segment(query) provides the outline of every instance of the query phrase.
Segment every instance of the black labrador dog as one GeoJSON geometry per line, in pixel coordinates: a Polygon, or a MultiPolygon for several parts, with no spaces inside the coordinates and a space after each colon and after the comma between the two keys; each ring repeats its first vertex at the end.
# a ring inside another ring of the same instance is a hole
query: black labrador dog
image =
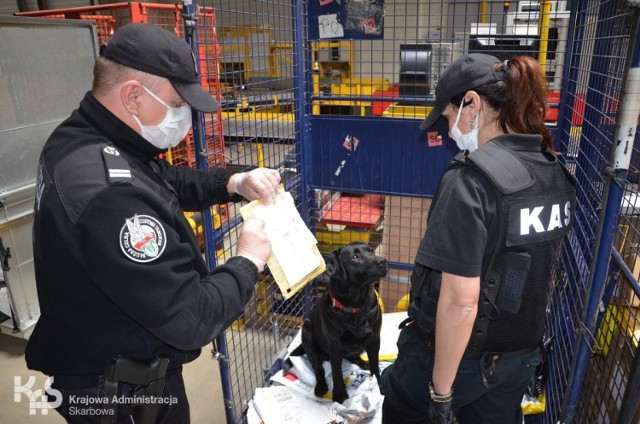
{"type": "Polygon", "coordinates": [[[329,392],[324,372],[323,361],[330,360],[333,383],[333,400],[340,403],[349,398],[342,373],[342,359],[345,358],[364,369],[370,370],[380,385],[379,355],[382,314],[374,288],[374,284],[387,274],[387,260],[375,254],[370,246],[362,242],[355,242],[335,249],[326,260],[326,274],[330,279],[330,283],[319,302],[302,326],[302,345],[291,354],[295,356],[305,353],[313,368],[317,381],[314,392],[318,398],[329,392]],[[359,356],[364,350],[368,354],[369,365],[359,356]]]}

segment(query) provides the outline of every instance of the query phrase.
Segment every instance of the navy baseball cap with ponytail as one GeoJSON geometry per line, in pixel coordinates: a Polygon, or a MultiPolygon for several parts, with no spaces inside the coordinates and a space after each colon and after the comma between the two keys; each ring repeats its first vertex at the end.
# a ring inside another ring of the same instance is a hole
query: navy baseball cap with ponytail
{"type": "Polygon", "coordinates": [[[195,57],[191,48],[185,40],[179,38],[173,33],[153,24],[139,23],[129,23],[118,28],[110,38],[105,46],[101,48],[100,55],[112,61],[131,68],[168,79],[182,99],[194,109],[203,112],[212,112],[218,109],[220,105],[211,94],[200,85],[196,66],[195,57]]]}
{"type": "Polygon", "coordinates": [[[473,89],[484,84],[497,82],[505,80],[506,76],[505,72],[501,70],[497,72],[494,68],[494,64],[503,62],[496,57],[491,55],[476,53],[470,53],[452,62],[440,76],[435,92],[435,105],[429,114],[419,127],[423,129],[442,125],[436,125],[450,100],[457,95],[473,89]]]}

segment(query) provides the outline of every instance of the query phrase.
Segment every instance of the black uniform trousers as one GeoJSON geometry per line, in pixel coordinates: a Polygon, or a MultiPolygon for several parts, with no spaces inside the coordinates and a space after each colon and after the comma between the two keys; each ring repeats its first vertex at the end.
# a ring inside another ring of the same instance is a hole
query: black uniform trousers
{"type": "MultiPolygon", "coordinates": [[[[542,360],[540,350],[536,348],[530,353],[507,359],[500,359],[497,363],[497,383],[489,385],[488,390],[482,383],[481,360],[462,360],[454,383],[453,410],[459,424],[522,424],[521,402],[536,367],[542,360]]],[[[432,378],[434,354],[426,350],[423,343],[415,332],[412,324],[401,331],[398,341],[399,354],[396,360],[383,371],[381,378],[384,397],[382,424],[425,424],[430,400],[428,385],[432,378]]]]}
{"type": "MultiPolygon", "coordinates": [[[[99,384],[91,387],[72,387],[83,384],[73,384],[73,379],[66,379],[65,383],[57,386],[55,375],[51,388],[59,391],[62,395],[62,403],[56,409],[65,419],[69,424],[101,424],[104,418],[112,414],[102,401],[104,394],[100,392],[101,387],[99,384]]],[[[167,371],[162,398],[162,402],[158,402],[159,406],[156,420],[156,424],[190,424],[189,402],[186,395],[181,366],[167,371]]],[[[121,408],[117,422],[119,424],[129,424],[133,422],[126,408],[121,408]]],[[[55,402],[57,398],[57,393],[48,393],[49,402],[55,402]]],[[[125,393],[132,389],[130,385],[124,384],[121,391],[125,393]]],[[[100,379],[96,375],[95,380],[100,379]]]]}

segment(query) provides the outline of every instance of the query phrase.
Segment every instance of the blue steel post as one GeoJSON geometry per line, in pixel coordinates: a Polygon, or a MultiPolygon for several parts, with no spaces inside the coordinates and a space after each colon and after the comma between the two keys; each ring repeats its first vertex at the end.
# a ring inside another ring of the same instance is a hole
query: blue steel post
{"type": "MultiPolygon", "coordinates": [[[[626,57],[630,58],[627,62],[622,82],[622,87],[613,136],[614,145],[607,179],[608,188],[601,228],[602,237],[597,247],[590,287],[590,296],[583,322],[592,335],[597,330],[598,312],[604,290],[610,263],[614,238],[624,192],[617,180],[624,181],[631,158],[640,110],[640,105],[637,100],[640,96],[640,50],[637,44],[638,36],[640,35],[638,6],[631,8],[630,21],[630,38],[626,57]]],[[[580,340],[574,364],[574,372],[570,387],[562,422],[568,424],[572,423],[590,356],[590,339],[584,336],[580,340]]],[[[638,391],[638,369],[635,363],[634,377],[635,386],[631,387],[638,391]]],[[[619,422],[632,422],[623,420],[619,422]]],[[[634,409],[629,414],[635,413],[634,409]]]]}
{"type": "MultiPolygon", "coordinates": [[[[577,181],[587,185],[602,181],[603,190],[599,202],[603,207],[591,209],[590,199],[579,196],[578,201],[584,203],[584,208],[576,210],[576,223],[582,217],[582,224],[588,228],[594,227],[593,234],[583,241],[582,247],[584,256],[589,259],[590,265],[584,285],[584,299],[574,299],[584,305],[582,309],[576,308],[573,322],[576,336],[572,354],[571,371],[564,394],[561,416],[567,423],[572,422],[576,409],[588,362],[580,353],[584,349],[589,350],[591,342],[588,337],[592,327],[588,324],[597,313],[611,250],[612,232],[610,230],[613,217],[609,201],[611,177],[604,169],[596,168],[590,161],[592,157],[602,156],[600,151],[605,143],[593,143],[588,140],[598,140],[602,138],[595,123],[600,121],[602,114],[598,107],[585,107],[581,135],[578,162],[575,172],[577,181]]],[[[612,23],[607,14],[612,5],[593,1],[579,3],[585,8],[580,12],[597,16],[595,34],[588,37],[595,39],[590,65],[588,76],[585,105],[599,105],[604,103],[604,88],[609,78],[598,70],[607,68],[610,57],[607,53],[610,48],[608,40],[612,23]]],[[[584,55],[582,51],[578,53],[584,55]]]]}
{"type": "MultiPolygon", "coordinates": [[[[566,144],[559,149],[567,152],[571,142],[571,128],[573,124],[573,106],[578,88],[579,67],[587,18],[587,2],[572,2],[571,7],[567,46],[559,111],[557,136],[562,137],[566,144]]],[[[562,334],[566,341],[562,346],[568,346],[564,352],[556,347],[552,353],[553,357],[550,361],[549,381],[546,386],[561,388],[562,393],[548,393],[547,404],[544,419],[534,419],[530,417],[530,421],[537,422],[557,421],[558,415],[564,410],[567,394],[565,389],[573,378],[573,347],[577,341],[575,331],[571,334],[562,334]],[[568,375],[562,375],[562,369],[569,369],[568,375]]],[[[561,300],[561,296],[556,292],[553,300],[556,304],[553,311],[554,317],[546,317],[551,326],[549,330],[551,334],[557,334],[562,331],[563,315],[572,316],[564,311],[570,307],[561,300]]],[[[584,256],[584,251],[587,247],[581,247],[577,244],[565,243],[569,252],[563,252],[563,261],[571,262],[571,258],[584,256]]],[[[579,225],[585,225],[589,221],[579,209],[576,212],[576,219],[573,230],[579,225]]],[[[560,156],[568,164],[579,162],[579,158],[575,154],[560,156]]],[[[585,201],[584,196],[578,193],[578,203],[585,201]]]]}
{"type": "MultiPolygon", "coordinates": [[[[310,82],[305,78],[309,75],[304,70],[311,69],[310,64],[311,60],[310,53],[305,47],[306,38],[305,25],[306,21],[305,4],[304,0],[294,0],[293,18],[294,26],[294,64],[295,118],[296,150],[299,154],[300,180],[300,199],[299,206],[302,219],[309,225],[311,225],[309,197],[310,188],[306,182],[310,173],[308,168],[311,162],[308,160],[309,124],[308,114],[309,108],[306,96],[310,82]]],[[[303,315],[308,316],[312,306],[311,298],[314,292],[308,284],[304,289],[304,296],[303,315]]]]}
{"type": "Polygon", "coordinates": [[[305,27],[304,0],[294,0],[294,45],[294,79],[295,101],[295,109],[294,113],[296,141],[300,154],[300,166],[302,170],[300,206],[301,204],[301,215],[304,221],[308,223],[309,221],[308,198],[307,187],[305,187],[305,179],[307,163],[307,150],[306,146],[309,127],[309,122],[307,113],[305,70],[310,59],[304,54],[308,51],[305,48],[305,27]]]}
{"type": "MultiPolygon", "coordinates": [[[[629,144],[632,148],[634,144],[634,137],[637,133],[637,124],[640,113],[640,106],[637,101],[640,97],[640,46],[637,42],[640,38],[640,2],[636,1],[630,16],[631,38],[629,42],[629,50],[627,56],[631,58],[630,68],[624,82],[624,104],[622,104],[621,121],[616,127],[616,140],[620,140],[629,144]]],[[[630,377],[624,395],[619,418],[619,423],[632,423],[637,416],[640,405],[640,351],[636,348],[630,377]]],[[[629,281],[636,281],[634,277],[629,281]]]]}
{"type": "Polygon", "coordinates": [[[220,374],[225,412],[227,424],[236,424],[236,420],[234,407],[232,386],[231,379],[231,374],[229,366],[229,360],[228,347],[224,332],[216,338],[215,347],[214,345],[216,359],[219,361],[220,374]]]}
{"type": "MultiPolygon", "coordinates": [[[[184,21],[184,27],[185,39],[191,47],[194,56],[196,73],[200,74],[199,63],[199,53],[197,36],[197,24],[198,16],[196,3],[191,0],[183,0],[183,6],[181,15],[184,21]]],[[[204,144],[202,139],[204,135],[202,113],[198,112],[192,114],[193,122],[193,136],[196,154],[196,164],[198,168],[206,168],[208,163],[204,160],[197,154],[200,150],[200,146],[204,144]]]]}
{"type": "MultiPolygon", "coordinates": [[[[184,23],[185,40],[190,44],[195,60],[195,69],[199,76],[200,73],[200,60],[199,56],[197,23],[198,19],[198,7],[195,1],[191,0],[182,0],[182,15],[184,23]]],[[[196,167],[200,169],[208,169],[207,157],[202,157],[201,152],[205,151],[206,142],[205,137],[203,114],[199,112],[192,113],[193,120],[192,125],[192,129],[196,162],[196,167]]],[[[215,266],[216,262],[215,245],[216,247],[215,232],[213,226],[213,222],[210,207],[202,211],[203,230],[205,238],[206,255],[210,265],[215,266]]]]}
{"type": "MultiPolygon", "coordinates": [[[[233,408],[230,370],[227,362],[228,352],[224,332],[216,340],[216,357],[219,361],[220,367],[220,374],[222,389],[225,405],[225,411],[227,422],[231,424],[236,422],[233,408]]],[[[190,46],[194,55],[196,72],[200,75],[200,62],[197,35],[198,7],[194,0],[182,0],[182,16],[184,24],[185,39],[190,46]]],[[[202,112],[193,113],[193,129],[192,129],[196,162],[196,168],[208,170],[208,164],[206,157],[202,158],[201,153],[206,145],[202,112]]],[[[206,208],[202,213],[203,229],[205,236],[206,255],[210,267],[216,267],[215,240],[215,232],[210,208],[206,208]]]]}

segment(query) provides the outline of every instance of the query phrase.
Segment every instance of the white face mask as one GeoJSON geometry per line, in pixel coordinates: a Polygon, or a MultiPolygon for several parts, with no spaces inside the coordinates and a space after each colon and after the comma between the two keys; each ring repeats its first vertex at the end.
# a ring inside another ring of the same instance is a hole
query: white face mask
{"type": "Polygon", "coordinates": [[[451,138],[455,141],[459,149],[464,150],[469,150],[469,152],[475,151],[478,147],[478,136],[479,112],[476,116],[475,121],[472,125],[471,131],[467,134],[463,134],[459,128],[458,125],[462,110],[463,109],[464,99],[463,99],[458,112],[456,120],[453,126],[450,131],[451,138]]]}
{"type": "Polygon", "coordinates": [[[168,109],[163,120],[157,126],[148,126],[142,125],[136,115],[131,115],[141,128],[142,137],[159,149],[166,149],[177,146],[184,138],[187,134],[192,124],[191,106],[187,105],[177,108],[171,107],[156,95],[143,85],[144,90],[155,99],[168,109]]]}

